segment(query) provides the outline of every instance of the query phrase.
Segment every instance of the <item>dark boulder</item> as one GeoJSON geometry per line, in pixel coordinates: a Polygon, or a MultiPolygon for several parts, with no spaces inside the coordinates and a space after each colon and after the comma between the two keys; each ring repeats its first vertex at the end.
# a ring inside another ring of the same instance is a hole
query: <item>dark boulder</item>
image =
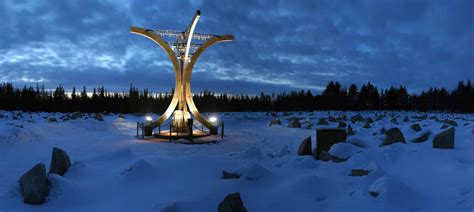
{"type": "Polygon", "coordinates": [[[444,149],[454,149],[455,129],[456,128],[452,127],[436,135],[433,139],[433,148],[444,149]]]}
{"type": "Polygon", "coordinates": [[[42,163],[38,163],[31,169],[21,177],[19,182],[20,184],[20,192],[23,197],[23,201],[28,204],[37,205],[44,203],[44,201],[49,192],[50,184],[46,171],[45,165],[42,163]]]}
{"type": "Polygon", "coordinates": [[[269,125],[271,126],[274,125],[281,125],[281,123],[280,119],[276,118],[276,119],[271,120],[269,125]]]}
{"type": "Polygon", "coordinates": [[[416,123],[418,124],[415,124],[411,125],[411,129],[412,129],[417,132],[421,131],[422,130],[420,124],[416,123]]]}
{"type": "Polygon", "coordinates": [[[301,142],[301,143],[298,150],[298,155],[311,155],[312,149],[311,140],[311,136],[310,136],[306,138],[301,142]]]}
{"type": "Polygon", "coordinates": [[[357,121],[362,121],[363,119],[363,117],[359,115],[356,115],[351,117],[351,122],[354,123],[359,122],[357,121]]]}
{"type": "Polygon", "coordinates": [[[351,126],[352,125],[348,125],[347,130],[347,135],[354,135],[355,134],[351,126]]]}
{"type": "Polygon", "coordinates": [[[223,170],[222,173],[223,177],[222,175],[222,179],[239,179],[240,177],[240,175],[236,173],[226,172],[228,171],[223,170]]]}
{"type": "Polygon", "coordinates": [[[49,173],[52,173],[57,174],[63,176],[71,165],[71,163],[69,157],[65,151],[61,149],[54,147],[52,153],[52,155],[50,169],[49,173]]]}
{"type": "Polygon", "coordinates": [[[289,127],[294,128],[301,128],[301,124],[300,121],[299,121],[295,119],[294,119],[289,123],[289,127]]]}
{"type": "Polygon", "coordinates": [[[421,134],[421,135],[416,138],[412,140],[412,143],[421,143],[427,141],[431,133],[432,132],[428,131],[421,134]]]}
{"type": "Polygon", "coordinates": [[[453,120],[445,119],[446,120],[442,120],[441,122],[452,126],[458,126],[457,122],[453,120]]]}
{"type": "Polygon", "coordinates": [[[338,125],[338,128],[345,128],[347,126],[345,122],[341,121],[340,121],[338,125]]]}
{"type": "Polygon", "coordinates": [[[320,118],[317,124],[318,125],[329,125],[329,122],[324,118],[320,118]]]}
{"type": "Polygon", "coordinates": [[[104,121],[104,119],[102,115],[103,114],[97,113],[96,113],[94,118],[99,121],[104,121]]]}
{"type": "Polygon", "coordinates": [[[240,195],[240,193],[234,193],[227,195],[223,201],[218,205],[218,212],[247,212],[247,210],[244,205],[240,195]]]}
{"type": "Polygon", "coordinates": [[[336,122],[338,120],[333,116],[329,116],[328,119],[328,121],[332,122],[336,122]]]}
{"type": "Polygon", "coordinates": [[[394,124],[397,124],[398,122],[397,118],[392,118],[390,122],[394,124]]]}
{"type": "Polygon", "coordinates": [[[321,151],[329,151],[329,150],[332,145],[337,143],[346,141],[347,135],[346,131],[344,129],[340,129],[334,128],[336,129],[318,129],[317,131],[317,135],[316,142],[317,140],[316,151],[316,155],[318,159],[320,155],[321,151]]]}
{"type": "Polygon", "coordinates": [[[351,176],[364,176],[368,175],[369,171],[368,170],[360,169],[352,169],[350,175],[351,176]]]}
{"type": "Polygon", "coordinates": [[[404,143],[406,143],[403,133],[401,132],[399,128],[392,128],[386,131],[385,138],[381,146],[389,145],[395,143],[399,142],[404,143]]]}

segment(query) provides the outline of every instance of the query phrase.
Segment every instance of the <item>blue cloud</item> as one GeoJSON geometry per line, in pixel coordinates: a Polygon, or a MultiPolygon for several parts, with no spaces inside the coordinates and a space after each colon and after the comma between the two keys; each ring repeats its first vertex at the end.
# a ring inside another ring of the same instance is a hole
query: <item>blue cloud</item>
{"type": "Polygon", "coordinates": [[[103,85],[120,91],[127,90],[130,83],[155,90],[169,91],[174,81],[170,63],[163,52],[151,41],[128,32],[130,26],[182,30],[187,26],[196,9],[201,9],[203,15],[195,31],[217,34],[235,34],[235,42],[215,45],[207,50],[196,65],[192,82],[194,91],[207,88],[218,92],[253,93],[300,89],[321,90],[329,80],[336,80],[345,84],[371,82],[382,88],[403,83],[413,92],[433,86],[454,87],[458,80],[474,80],[474,6],[472,1],[426,1],[422,0],[384,1],[273,1],[269,0],[247,1],[156,1],[148,0],[126,1],[101,0],[67,1],[56,0],[42,1],[15,1],[8,0],[0,2],[0,17],[2,21],[0,45],[0,80],[13,82],[20,85],[40,82],[51,88],[61,84],[72,87],[103,85]]]}

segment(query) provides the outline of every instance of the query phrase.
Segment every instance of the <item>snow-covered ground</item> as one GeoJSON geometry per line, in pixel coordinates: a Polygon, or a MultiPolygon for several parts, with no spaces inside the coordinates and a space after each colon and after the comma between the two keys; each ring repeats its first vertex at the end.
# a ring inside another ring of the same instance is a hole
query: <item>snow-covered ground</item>
{"type": "MultiPolygon", "coordinates": [[[[16,116],[17,112],[0,111],[6,117],[0,118],[0,211],[216,211],[219,204],[228,193],[240,192],[245,207],[250,211],[474,211],[474,115],[456,114],[436,114],[439,119],[449,118],[457,122],[455,134],[455,149],[432,149],[432,139],[444,123],[430,119],[417,121],[411,117],[409,122],[401,121],[405,116],[412,117],[421,113],[394,113],[398,118],[398,124],[390,123],[392,112],[386,112],[386,117],[371,124],[371,128],[362,128],[364,122],[350,123],[356,134],[348,137],[348,144],[337,144],[329,152],[349,159],[339,163],[319,161],[310,156],[297,156],[297,150],[300,143],[306,136],[312,136],[313,149],[315,145],[315,129],[319,127],[336,127],[339,123],[333,122],[326,126],[316,125],[319,119],[346,114],[349,120],[356,112],[326,112],[278,114],[283,125],[268,126],[273,117],[262,113],[218,113],[217,117],[225,122],[226,137],[216,144],[192,145],[145,141],[135,138],[137,121],[144,118],[126,114],[124,119],[114,115],[106,115],[103,122],[91,118],[62,121],[63,114],[33,113],[22,113],[22,117],[16,116]],[[64,176],[50,175],[52,187],[46,203],[39,206],[23,204],[19,189],[18,178],[37,163],[44,162],[49,170],[52,147],[58,147],[68,152],[73,164],[64,176]],[[407,144],[399,143],[380,147],[384,135],[380,133],[381,128],[386,128],[399,127],[407,140],[407,144]],[[303,118],[301,129],[287,127],[287,117],[303,118]],[[409,142],[425,131],[433,131],[427,141],[422,143],[409,142]],[[242,174],[241,179],[221,179],[223,170],[242,174]],[[359,177],[349,176],[352,169],[365,169],[370,171],[368,175],[359,177]],[[414,121],[421,124],[422,132],[416,132],[410,128],[414,121]],[[56,117],[59,122],[49,122],[45,117],[56,117]],[[371,196],[370,191],[380,193],[377,197],[371,196]]],[[[359,112],[362,116],[374,118],[384,112],[359,112]]]]}

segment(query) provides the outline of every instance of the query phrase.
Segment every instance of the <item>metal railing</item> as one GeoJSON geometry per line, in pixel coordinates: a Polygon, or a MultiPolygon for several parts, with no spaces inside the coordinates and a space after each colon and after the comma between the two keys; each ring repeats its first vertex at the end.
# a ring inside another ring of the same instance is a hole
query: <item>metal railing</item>
{"type": "MultiPolygon", "coordinates": [[[[193,138],[193,133],[194,129],[195,129],[202,132],[203,134],[210,135],[210,130],[205,130],[204,125],[201,124],[200,128],[194,124],[190,126],[190,129],[188,129],[188,132],[179,132],[179,125],[178,124],[174,126],[173,125],[172,122],[169,125],[169,134],[170,142],[172,142],[173,134],[177,134],[176,135],[175,137],[179,137],[180,134],[182,134],[184,138],[187,135],[192,142],[193,138]],[[174,133],[173,131],[173,127],[177,129],[174,133]]],[[[136,138],[140,138],[144,140],[146,132],[145,134],[146,123],[144,121],[143,123],[137,122],[136,138]]],[[[224,137],[224,122],[222,122],[216,126],[217,129],[221,128],[220,132],[222,140],[224,137]]],[[[164,123],[166,124],[160,125],[158,127],[158,134],[161,135],[161,128],[167,126],[169,122],[164,123]]]]}

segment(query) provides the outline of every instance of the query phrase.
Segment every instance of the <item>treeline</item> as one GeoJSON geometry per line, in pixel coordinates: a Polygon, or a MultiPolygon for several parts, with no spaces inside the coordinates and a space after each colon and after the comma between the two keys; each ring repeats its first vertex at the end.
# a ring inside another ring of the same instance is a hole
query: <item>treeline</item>
{"type": "MultiPolygon", "coordinates": [[[[454,90],[449,91],[444,88],[431,88],[418,94],[409,94],[404,86],[379,89],[369,82],[360,88],[353,84],[348,87],[343,87],[340,83],[330,81],[321,94],[317,95],[305,90],[270,95],[262,93],[256,96],[244,95],[217,94],[206,90],[194,95],[193,99],[199,110],[203,112],[272,111],[291,111],[336,110],[404,110],[437,111],[469,113],[474,112],[474,89],[471,81],[464,82],[460,81],[454,90]]],[[[159,113],[164,112],[171,100],[173,91],[163,94],[155,94],[146,89],[140,91],[137,87],[131,86],[128,92],[109,92],[103,87],[93,88],[90,95],[85,86],[78,92],[74,87],[71,93],[67,94],[62,86],[58,86],[54,91],[47,91],[43,86],[16,88],[10,83],[2,83],[0,87],[0,109],[7,110],[39,111],[52,112],[101,112],[105,111],[116,113],[146,113],[150,112],[159,113]]]]}

